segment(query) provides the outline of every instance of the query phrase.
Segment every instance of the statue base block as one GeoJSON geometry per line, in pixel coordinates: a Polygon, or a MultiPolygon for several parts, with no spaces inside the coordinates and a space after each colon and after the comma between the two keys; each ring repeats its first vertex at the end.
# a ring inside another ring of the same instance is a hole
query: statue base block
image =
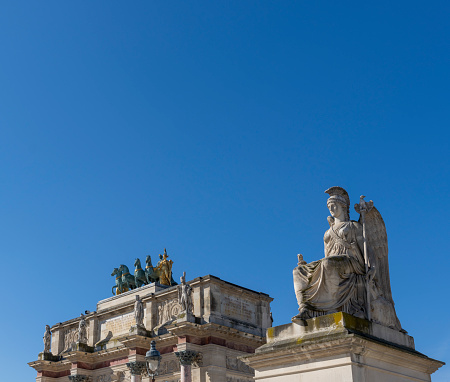
{"type": "Polygon", "coordinates": [[[177,317],[177,323],[188,322],[195,323],[195,316],[190,313],[185,312],[187,311],[182,311],[177,317]]]}
{"type": "Polygon", "coordinates": [[[308,320],[302,324],[292,323],[267,329],[267,344],[257,348],[255,354],[239,358],[255,370],[255,381],[274,382],[289,382],[293,381],[312,382],[381,382],[431,381],[431,374],[444,364],[415,351],[413,338],[404,333],[340,312],[308,320]]]}
{"type": "Polygon", "coordinates": [[[38,360],[45,361],[55,361],[53,362],[59,361],[61,357],[53,355],[51,352],[40,352],[38,356],[38,360]]]}
{"type": "Polygon", "coordinates": [[[94,352],[94,348],[86,344],[87,343],[76,342],[75,346],[75,350],[77,351],[89,353],[93,353],[94,352]]]}
{"type": "Polygon", "coordinates": [[[144,326],[138,325],[132,325],[129,331],[130,334],[134,334],[142,336],[147,336],[148,334],[148,333],[144,326]]]}

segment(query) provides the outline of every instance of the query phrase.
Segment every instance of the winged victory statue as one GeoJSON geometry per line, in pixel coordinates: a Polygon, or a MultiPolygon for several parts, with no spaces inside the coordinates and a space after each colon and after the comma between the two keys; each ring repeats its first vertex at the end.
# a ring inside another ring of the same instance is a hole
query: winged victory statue
{"type": "Polygon", "coordinates": [[[307,264],[299,254],[298,266],[293,270],[294,288],[299,308],[299,312],[292,320],[301,322],[307,319],[342,311],[357,317],[367,319],[396,330],[403,330],[396,314],[391,292],[388,259],[388,247],[386,229],[382,216],[374,206],[372,201],[364,202],[365,195],[360,197],[360,203],[355,205],[355,210],[361,215],[358,221],[352,221],[349,216],[350,200],[347,192],[342,187],[332,187],[325,191],[328,195],[327,206],[331,214],[328,218],[329,228],[324,235],[325,258],[307,264]]]}

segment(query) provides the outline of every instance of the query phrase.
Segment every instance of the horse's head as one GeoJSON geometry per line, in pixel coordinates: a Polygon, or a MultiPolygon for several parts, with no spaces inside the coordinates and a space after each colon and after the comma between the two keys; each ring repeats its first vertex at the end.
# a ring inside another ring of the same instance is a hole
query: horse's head
{"type": "Polygon", "coordinates": [[[112,276],[114,276],[118,274],[119,273],[119,269],[115,268],[114,269],[111,275],[112,276]]]}
{"type": "Polygon", "coordinates": [[[141,267],[141,263],[139,258],[136,258],[135,263],[134,261],[134,265],[136,268],[140,268],[141,267]]]}
{"type": "Polygon", "coordinates": [[[151,262],[151,257],[152,256],[148,255],[146,257],[146,264],[147,264],[151,265],[152,261],[151,262]]]}
{"type": "Polygon", "coordinates": [[[119,268],[119,272],[120,271],[123,273],[129,272],[129,270],[127,266],[123,264],[121,264],[119,268]]]}

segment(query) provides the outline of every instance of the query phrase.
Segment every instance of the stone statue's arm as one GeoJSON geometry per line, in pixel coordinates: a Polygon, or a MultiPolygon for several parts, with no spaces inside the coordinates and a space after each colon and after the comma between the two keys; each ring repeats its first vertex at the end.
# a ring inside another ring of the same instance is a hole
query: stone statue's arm
{"type": "MultiPolygon", "coordinates": [[[[328,257],[329,255],[327,248],[327,244],[330,240],[330,233],[331,225],[329,229],[325,232],[323,240],[324,242],[324,257],[328,257]]],[[[335,220],[332,217],[333,221],[335,220]]],[[[330,224],[332,224],[331,222],[330,224]]]]}

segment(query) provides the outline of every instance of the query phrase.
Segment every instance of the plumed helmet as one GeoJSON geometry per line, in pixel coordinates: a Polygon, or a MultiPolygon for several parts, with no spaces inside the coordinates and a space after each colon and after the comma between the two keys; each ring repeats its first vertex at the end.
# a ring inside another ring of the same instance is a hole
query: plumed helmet
{"type": "Polygon", "coordinates": [[[337,202],[345,206],[348,215],[349,217],[349,211],[350,201],[349,196],[345,189],[342,189],[344,188],[337,186],[333,186],[335,187],[331,187],[324,192],[330,195],[330,196],[327,201],[327,204],[332,201],[337,202]]]}

